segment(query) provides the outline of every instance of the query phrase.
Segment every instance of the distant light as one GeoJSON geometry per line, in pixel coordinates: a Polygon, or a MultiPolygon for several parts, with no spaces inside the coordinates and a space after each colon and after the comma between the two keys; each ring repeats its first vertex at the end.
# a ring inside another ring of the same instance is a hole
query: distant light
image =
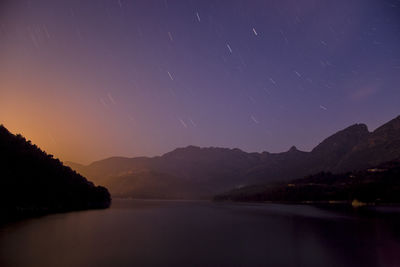
{"type": "Polygon", "coordinates": [[[173,41],[173,38],[171,33],[169,32],[168,31],[168,35],[171,41],[173,41]]]}
{"type": "Polygon", "coordinates": [[[294,72],[300,79],[301,75],[299,72],[295,71],[294,72]]]}
{"type": "Polygon", "coordinates": [[[114,99],[110,93],[107,93],[107,97],[108,97],[111,103],[115,105],[116,103],[114,99]]]}
{"type": "Polygon", "coordinates": [[[170,72],[168,70],[167,72],[169,76],[172,81],[174,80],[170,72]]]}
{"type": "Polygon", "coordinates": [[[321,105],[319,107],[324,110],[328,110],[325,106],[321,105]]]}
{"type": "Polygon", "coordinates": [[[197,126],[191,118],[189,118],[189,120],[193,126],[193,127],[197,127],[197,126]]]}
{"type": "Polygon", "coordinates": [[[229,44],[226,44],[226,45],[229,50],[231,54],[232,52],[232,50],[229,44]]]}
{"type": "Polygon", "coordinates": [[[259,121],[252,115],[251,114],[251,119],[257,124],[259,124],[259,121]]]}
{"type": "Polygon", "coordinates": [[[180,118],[179,119],[180,122],[184,128],[187,128],[187,124],[180,118]]]}

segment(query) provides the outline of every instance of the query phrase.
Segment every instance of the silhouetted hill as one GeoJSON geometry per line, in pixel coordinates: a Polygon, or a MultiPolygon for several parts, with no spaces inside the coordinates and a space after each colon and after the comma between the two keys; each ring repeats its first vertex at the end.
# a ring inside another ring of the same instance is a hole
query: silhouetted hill
{"type": "Polygon", "coordinates": [[[78,165],[69,164],[86,176],[90,177],[98,184],[107,186],[114,196],[127,196],[155,198],[191,198],[208,197],[222,190],[226,190],[231,186],[238,185],[243,183],[244,171],[259,162],[260,158],[258,153],[247,153],[237,149],[213,148],[202,148],[190,146],[186,148],[180,148],[159,157],[148,158],[144,157],[136,158],[111,158],[96,162],[82,168],[78,165]]]}
{"type": "Polygon", "coordinates": [[[87,166],[69,164],[74,168],[97,183],[108,187],[113,195],[134,197],[165,198],[198,198],[207,197],[234,188],[238,188],[248,185],[287,181],[314,173],[325,171],[338,173],[366,168],[388,161],[400,159],[400,116],[370,133],[365,124],[355,124],[340,131],[325,139],[310,152],[299,151],[295,146],[291,147],[288,151],[280,153],[247,153],[239,149],[215,148],[217,147],[203,148],[192,146],[178,148],[161,156],[150,158],[145,157],[131,158],[115,157],[95,162],[87,166]]]}
{"type": "Polygon", "coordinates": [[[94,185],[69,167],[64,166],[58,159],[54,159],[52,155],[47,154],[20,135],[12,135],[4,126],[0,125],[0,169],[1,173],[0,184],[0,221],[16,219],[26,217],[58,212],[96,208],[107,208],[110,204],[110,195],[106,188],[94,185]]]}

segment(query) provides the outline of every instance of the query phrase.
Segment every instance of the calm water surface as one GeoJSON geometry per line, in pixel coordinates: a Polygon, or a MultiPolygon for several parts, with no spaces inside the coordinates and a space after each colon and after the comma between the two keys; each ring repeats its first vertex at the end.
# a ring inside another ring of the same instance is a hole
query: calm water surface
{"type": "Polygon", "coordinates": [[[67,213],[41,217],[7,225],[0,228],[0,266],[130,266],[324,266],[400,266],[400,221],[394,216],[360,216],[325,210],[310,206],[267,204],[262,205],[180,201],[115,200],[111,209],[67,213]]]}

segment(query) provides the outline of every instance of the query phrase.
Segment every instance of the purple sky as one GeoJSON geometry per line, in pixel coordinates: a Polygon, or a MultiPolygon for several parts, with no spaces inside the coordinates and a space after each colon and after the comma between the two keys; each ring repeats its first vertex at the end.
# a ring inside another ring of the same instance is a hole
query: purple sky
{"type": "Polygon", "coordinates": [[[308,151],[329,135],[354,123],[366,123],[370,130],[400,114],[400,1],[365,0],[311,1],[178,1],[166,0],[154,1],[102,0],[90,1],[19,0],[3,2],[0,7],[0,122],[14,132],[20,132],[48,151],[64,160],[71,160],[85,163],[110,156],[158,155],[185,145],[237,147],[247,151],[286,151],[293,145],[308,151]]]}

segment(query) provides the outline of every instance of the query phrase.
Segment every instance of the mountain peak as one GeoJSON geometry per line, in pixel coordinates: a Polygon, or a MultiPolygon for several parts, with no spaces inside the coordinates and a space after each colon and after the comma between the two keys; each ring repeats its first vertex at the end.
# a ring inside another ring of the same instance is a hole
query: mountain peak
{"type": "Polygon", "coordinates": [[[358,124],[354,124],[338,132],[339,133],[347,132],[348,133],[360,133],[364,134],[365,133],[369,133],[367,125],[362,123],[356,123],[358,124]]]}
{"type": "Polygon", "coordinates": [[[286,152],[295,152],[299,151],[296,146],[292,145],[294,146],[291,146],[289,150],[286,152]]]}
{"type": "Polygon", "coordinates": [[[395,118],[384,124],[376,129],[376,130],[372,133],[377,134],[385,132],[400,131],[400,115],[395,118]]]}
{"type": "Polygon", "coordinates": [[[370,133],[366,125],[364,124],[354,124],[332,135],[324,140],[311,151],[314,153],[329,153],[333,151],[338,149],[342,150],[346,150],[346,148],[350,149],[360,141],[367,137],[370,133]]]}
{"type": "Polygon", "coordinates": [[[180,155],[190,153],[197,152],[201,150],[201,148],[197,146],[189,145],[190,146],[183,147],[179,147],[171,151],[164,154],[163,156],[180,155]]]}
{"type": "Polygon", "coordinates": [[[337,168],[340,170],[351,170],[365,168],[369,166],[377,165],[383,162],[399,158],[400,152],[400,116],[397,117],[379,127],[358,143],[350,152],[350,153],[343,158],[337,168]]]}

